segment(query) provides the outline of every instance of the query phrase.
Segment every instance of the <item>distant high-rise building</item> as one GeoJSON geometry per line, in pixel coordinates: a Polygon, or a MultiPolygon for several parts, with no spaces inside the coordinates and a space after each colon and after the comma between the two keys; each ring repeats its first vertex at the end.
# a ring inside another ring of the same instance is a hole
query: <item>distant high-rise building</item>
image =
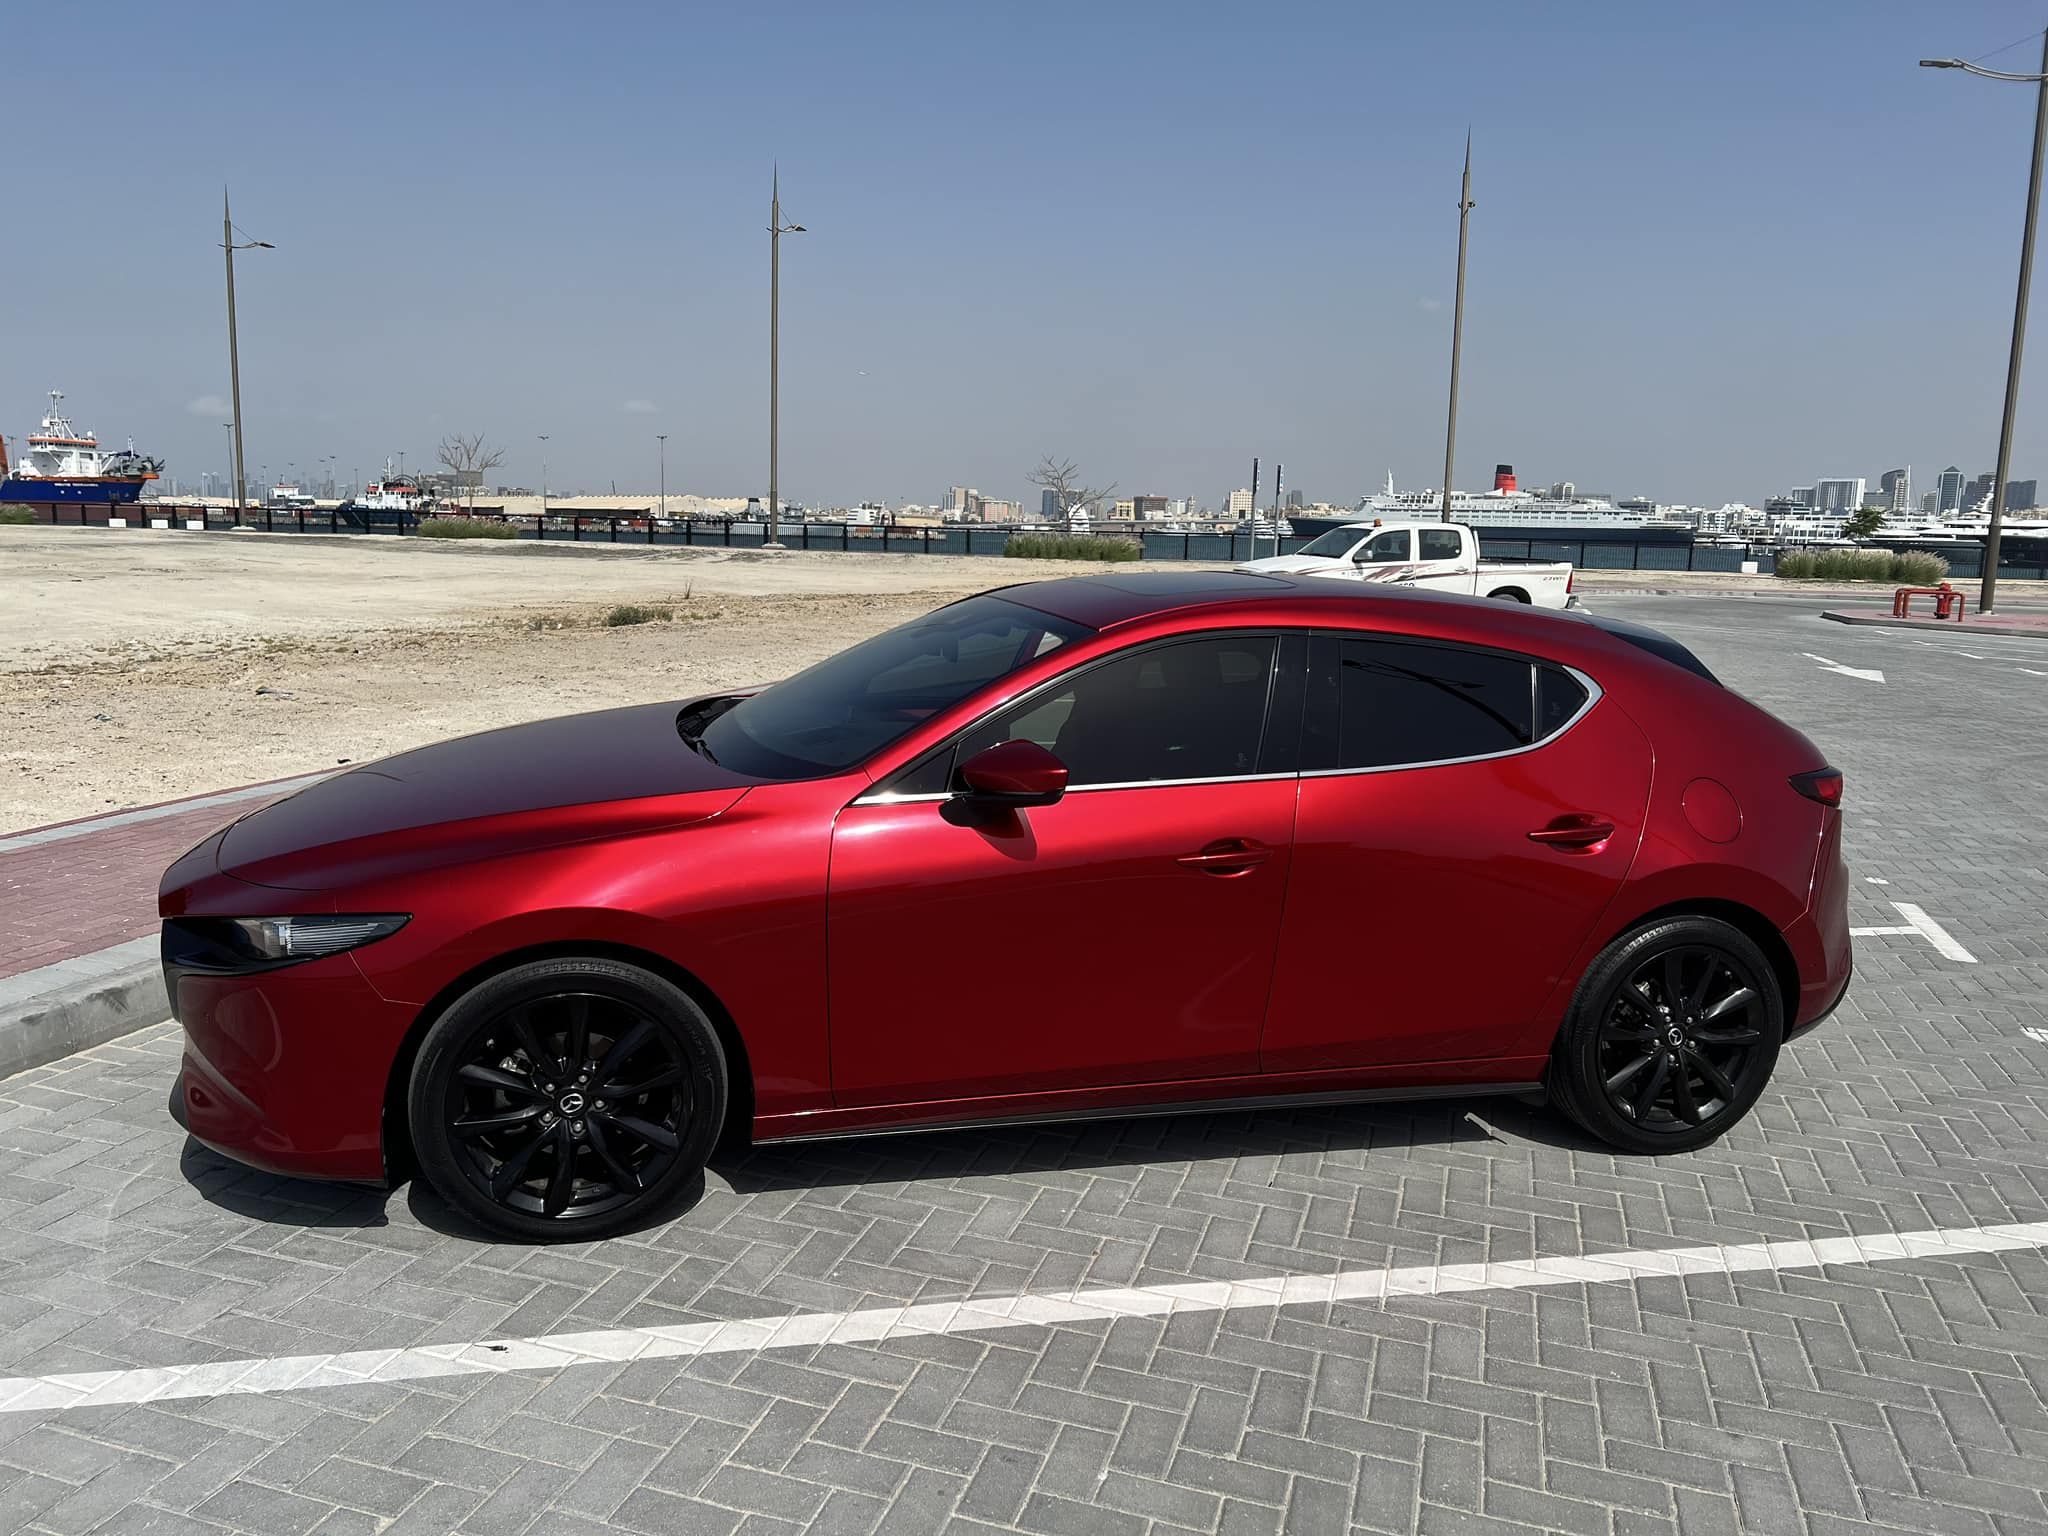
{"type": "Polygon", "coordinates": [[[1880,480],[1880,488],[1885,500],[1885,508],[1892,513],[1903,513],[1912,510],[1911,474],[1910,467],[1885,471],[1880,480]]]}
{"type": "Polygon", "coordinates": [[[1995,477],[1995,472],[1984,472],[1971,479],[1963,488],[1960,510],[1966,514],[1973,514],[1981,507],[1987,507],[1995,477]]]}
{"type": "Polygon", "coordinates": [[[1044,488],[1041,494],[1041,518],[1050,521],[1058,521],[1063,517],[1063,511],[1058,493],[1054,489],[1044,488]]]}
{"type": "Polygon", "coordinates": [[[1944,516],[1957,512],[1961,507],[1965,477],[1958,467],[1950,465],[1937,478],[1937,510],[1944,516]]]}
{"type": "Polygon", "coordinates": [[[2006,511],[2030,510],[2037,506],[2037,480],[2008,480],[2004,506],[2006,511]]]}
{"type": "Polygon", "coordinates": [[[970,514],[980,499],[980,493],[972,487],[955,486],[949,487],[941,511],[959,514],[970,514]]]}
{"type": "Polygon", "coordinates": [[[1813,488],[1815,509],[1823,514],[1846,514],[1857,510],[1862,506],[1866,483],[1862,477],[1849,478],[1818,479],[1813,488]]]}
{"type": "Polygon", "coordinates": [[[1131,516],[1139,519],[1162,518],[1166,515],[1169,500],[1166,496],[1152,495],[1135,495],[1131,500],[1131,516]]]}
{"type": "Polygon", "coordinates": [[[1931,519],[1938,517],[1940,512],[1940,499],[1938,491],[1930,491],[1923,494],[1920,499],[1920,511],[1923,517],[1931,519]]]}
{"type": "Polygon", "coordinates": [[[1241,520],[1251,517],[1253,509],[1252,494],[1250,488],[1240,488],[1229,493],[1226,503],[1226,516],[1233,519],[1241,520]]]}
{"type": "Polygon", "coordinates": [[[1790,490],[1783,499],[1801,508],[1812,509],[1816,504],[1814,486],[1796,487],[1790,490]]]}
{"type": "Polygon", "coordinates": [[[1288,511],[1299,510],[1305,505],[1302,492],[1297,489],[1288,491],[1286,495],[1285,506],[1288,511]]]}

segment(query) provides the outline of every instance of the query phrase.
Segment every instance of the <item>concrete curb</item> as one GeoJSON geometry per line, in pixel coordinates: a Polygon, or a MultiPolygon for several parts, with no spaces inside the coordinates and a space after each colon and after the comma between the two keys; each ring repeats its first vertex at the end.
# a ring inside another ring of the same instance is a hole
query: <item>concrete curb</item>
{"type": "Polygon", "coordinates": [[[152,935],[0,980],[0,1079],[166,1020],[170,1013],[159,957],[159,940],[152,935]]]}
{"type": "Polygon", "coordinates": [[[1908,628],[1936,631],[1966,639],[1992,637],[2048,640],[2048,634],[2040,630],[1973,624],[1969,620],[1959,623],[1953,620],[1940,621],[1929,618],[1900,618],[1887,615],[1857,615],[1823,610],[1820,617],[1840,624],[1895,628],[1908,628]]]}

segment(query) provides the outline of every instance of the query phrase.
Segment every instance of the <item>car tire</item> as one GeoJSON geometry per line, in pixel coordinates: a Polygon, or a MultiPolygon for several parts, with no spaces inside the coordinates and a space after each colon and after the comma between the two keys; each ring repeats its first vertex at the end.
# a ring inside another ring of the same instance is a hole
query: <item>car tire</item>
{"type": "Polygon", "coordinates": [[[530,1241],[589,1241],[646,1225],[694,1184],[720,1134],[729,1099],[728,1066],[716,1032],[703,1008],[679,986],[642,968],[609,959],[566,957],[526,963],[490,977],[456,1000],[431,1026],[414,1061],[407,1098],[410,1131],[421,1174],[452,1207],[495,1234],[530,1241]]]}
{"type": "Polygon", "coordinates": [[[1655,922],[1619,938],[1602,951],[1582,978],[1555,1044],[1547,1084],[1558,1107],[1590,1134],[1626,1151],[1653,1154],[1691,1151],[1714,1141],[1747,1115],[1769,1080],[1784,1035],[1784,1004],[1776,974],[1757,944],[1737,928],[1714,917],[1680,916],[1655,922]]]}
{"type": "Polygon", "coordinates": [[[1532,601],[1528,594],[1517,588],[1508,587],[1496,590],[1488,595],[1492,598],[1528,606],[1532,601]]]}

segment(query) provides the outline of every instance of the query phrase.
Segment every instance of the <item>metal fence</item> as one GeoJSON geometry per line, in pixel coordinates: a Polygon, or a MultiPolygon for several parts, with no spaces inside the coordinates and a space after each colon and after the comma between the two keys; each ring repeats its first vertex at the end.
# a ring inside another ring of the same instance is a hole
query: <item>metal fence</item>
{"type": "MultiPolygon", "coordinates": [[[[336,508],[315,509],[184,507],[140,502],[126,507],[49,504],[31,508],[43,522],[65,525],[153,527],[196,531],[240,528],[285,533],[420,537],[420,513],[336,508]]],[[[1548,540],[1481,534],[1481,551],[1486,558],[1567,561],[1584,570],[1739,572],[1749,560],[1765,575],[1775,571],[1775,547],[1658,541],[1548,540]]],[[[475,519],[503,525],[516,539],[696,547],[757,548],[766,543],[766,525],[757,521],[586,513],[478,514],[475,519]]],[[[953,524],[935,527],[901,527],[786,521],[778,529],[782,544],[798,549],[853,552],[1001,556],[1013,535],[1046,532],[998,525],[953,524]]],[[[1143,560],[1231,562],[1297,551],[1311,541],[1309,537],[1147,530],[1123,537],[1138,542],[1143,560]]],[[[2048,579],[2048,548],[2008,546],[2001,549],[2000,578],[2048,579]]],[[[1982,546],[1961,544],[1930,547],[1948,561],[1951,579],[1982,575],[1982,546]]]]}

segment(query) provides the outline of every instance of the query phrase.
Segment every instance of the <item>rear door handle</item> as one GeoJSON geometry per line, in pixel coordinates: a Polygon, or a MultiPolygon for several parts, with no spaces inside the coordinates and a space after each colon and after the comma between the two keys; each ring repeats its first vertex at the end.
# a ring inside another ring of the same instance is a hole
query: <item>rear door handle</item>
{"type": "Polygon", "coordinates": [[[1616,832],[1616,825],[1612,822],[1592,815],[1580,813],[1558,817],[1547,826],[1527,832],[1530,841],[1570,850],[1587,850],[1604,843],[1616,832]]]}
{"type": "Polygon", "coordinates": [[[1268,860],[1271,851],[1267,846],[1253,839],[1231,838],[1210,843],[1198,852],[1179,856],[1176,862],[1204,873],[1221,876],[1243,875],[1268,860]]]}

